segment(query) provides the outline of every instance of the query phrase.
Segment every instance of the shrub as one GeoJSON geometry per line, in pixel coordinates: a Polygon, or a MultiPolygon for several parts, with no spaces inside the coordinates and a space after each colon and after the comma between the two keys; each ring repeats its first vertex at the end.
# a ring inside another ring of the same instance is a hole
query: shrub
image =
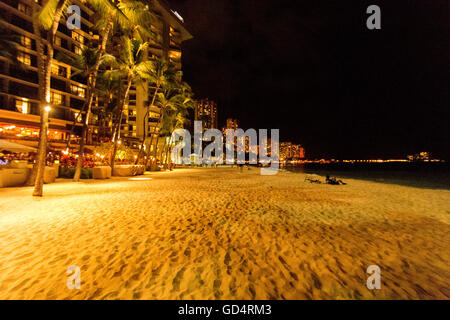
{"type": "MultiPolygon", "coordinates": [[[[60,177],[62,178],[73,179],[75,172],[75,168],[60,168],[60,177]]],[[[92,169],[88,168],[82,168],[80,178],[83,179],[92,179],[92,169]]]]}

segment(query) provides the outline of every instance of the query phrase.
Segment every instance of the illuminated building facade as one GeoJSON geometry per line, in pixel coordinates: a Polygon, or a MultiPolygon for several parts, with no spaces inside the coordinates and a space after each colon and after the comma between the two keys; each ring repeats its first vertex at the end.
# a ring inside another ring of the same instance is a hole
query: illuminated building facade
{"type": "Polygon", "coordinates": [[[228,129],[237,130],[239,128],[238,124],[238,120],[236,119],[228,118],[226,121],[226,126],[222,128],[222,131],[225,138],[226,134],[226,130],[228,129]]]}
{"type": "MultiPolygon", "coordinates": [[[[0,9],[7,28],[13,33],[17,35],[19,40],[18,59],[21,65],[17,65],[0,56],[0,137],[19,143],[36,147],[38,142],[40,117],[39,106],[39,91],[36,40],[39,35],[35,35],[32,15],[40,9],[39,1],[29,0],[0,0],[0,9]]],[[[86,93],[86,81],[82,77],[76,76],[72,77],[73,68],[59,60],[55,59],[52,66],[51,91],[51,100],[52,108],[49,115],[49,149],[59,149],[65,146],[64,140],[68,138],[71,127],[75,125],[81,127],[81,123],[75,124],[74,119],[83,105],[86,93]]],[[[73,2],[81,8],[81,29],[71,31],[67,29],[64,18],[60,24],[55,41],[55,57],[61,54],[74,58],[79,55],[84,45],[93,39],[93,35],[90,31],[93,25],[91,18],[93,11],[78,1],[73,2]]],[[[95,115],[92,119],[92,126],[88,139],[88,143],[92,143],[98,130],[95,124],[95,115]]],[[[82,131],[75,129],[75,136],[82,131]]]]}
{"type": "MultiPolygon", "coordinates": [[[[157,36],[156,42],[151,39],[148,54],[149,58],[157,57],[164,58],[175,66],[178,71],[182,69],[181,59],[182,55],[181,46],[182,42],[190,39],[193,37],[184,26],[184,19],[176,12],[171,10],[168,4],[165,1],[159,0],[153,2],[156,6],[154,12],[156,19],[152,27],[157,36]]],[[[144,119],[149,103],[149,94],[152,95],[156,88],[148,86],[142,86],[132,87],[135,91],[130,93],[129,103],[126,110],[124,110],[124,122],[122,125],[121,135],[128,144],[134,147],[138,146],[138,141],[142,140],[144,136],[144,130],[148,142],[152,134],[154,135],[158,133],[160,129],[158,122],[160,115],[160,109],[155,106],[151,108],[146,120],[144,119]],[[148,127],[144,129],[144,123],[148,123],[148,127]]],[[[157,139],[154,139],[155,144],[157,139]]]]}
{"type": "MultiPolygon", "coordinates": [[[[19,66],[0,56],[0,137],[14,142],[36,147],[38,143],[40,115],[39,106],[39,91],[36,39],[41,36],[33,28],[33,13],[39,11],[41,0],[0,0],[0,9],[7,28],[19,38],[18,56],[19,66]]],[[[86,79],[79,75],[72,76],[75,68],[57,59],[61,54],[76,59],[88,43],[95,44],[99,38],[94,32],[94,12],[81,1],[76,0],[71,3],[81,8],[81,29],[69,30],[66,26],[66,20],[62,18],[56,35],[54,60],[52,68],[51,89],[51,110],[49,116],[49,149],[62,150],[74,125],[73,143],[78,144],[81,131],[81,121],[75,124],[75,119],[82,108],[87,90],[86,79]]],[[[164,1],[153,1],[156,19],[153,28],[158,37],[150,42],[148,57],[164,57],[181,70],[181,43],[192,37],[184,27],[181,15],[172,11],[164,1]]],[[[121,136],[127,144],[133,144],[144,137],[144,116],[147,110],[149,88],[132,86],[128,102],[125,108],[121,129],[121,136]]],[[[100,136],[97,116],[92,114],[87,142],[88,147],[98,143],[100,136]]],[[[159,117],[159,108],[153,108],[149,116],[146,134],[157,132],[156,124],[159,117]]],[[[97,98],[93,104],[98,104],[97,98]]]]}
{"type": "Polygon", "coordinates": [[[421,152],[417,154],[408,155],[407,158],[410,161],[431,161],[433,158],[432,154],[429,152],[421,152]]]}
{"type": "Polygon", "coordinates": [[[297,160],[304,159],[305,157],[305,152],[304,148],[300,145],[294,144],[290,142],[282,142],[281,144],[280,142],[279,157],[281,161],[286,160],[284,161],[293,160],[297,160]]]}
{"type": "Polygon", "coordinates": [[[200,100],[195,100],[195,107],[194,116],[196,121],[203,121],[203,130],[212,129],[218,129],[218,112],[217,103],[211,100],[207,99],[200,100]]]}
{"type": "MultiPolygon", "coordinates": [[[[243,152],[247,153],[251,152],[257,154],[259,146],[255,146],[256,149],[250,150],[250,140],[248,136],[244,136],[245,141],[243,145],[243,149],[238,149],[239,147],[242,148],[242,143],[238,144],[237,138],[236,136],[234,140],[235,150],[238,152],[243,152]]],[[[228,118],[226,121],[226,126],[222,128],[222,132],[224,137],[225,140],[226,138],[226,132],[228,129],[233,130],[238,130],[239,128],[238,120],[236,119],[228,118]]],[[[243,130],[244,132],[245,134],[245,130],[243,130]]]]}

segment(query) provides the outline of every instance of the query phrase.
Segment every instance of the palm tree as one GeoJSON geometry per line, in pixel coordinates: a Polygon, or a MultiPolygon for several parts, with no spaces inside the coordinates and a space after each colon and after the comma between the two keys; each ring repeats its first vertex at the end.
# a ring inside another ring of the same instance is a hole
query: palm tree
{"type": "Polygon", "coordinates": [[[15,62],[17,61],[18,49],[18,37],[14,34],[12,34],[5,24],[4,20],[0,18],[0,55],[6,58],[10,61],[15,62]]]}
{"type": "MultiPolygon", "coordinates": [[[[75,173],[73,180],[77,182],[80,178],[82,165],[84,156],[84,148],[87,137],[87,133],[89,129],[89,120],[91,115],[94,96],[96,92],[95,90],[98,76],[99,67],[105,61],[103,51],[101,47],[98,49],[94,47],[86,47],[76,62],[80,71],[73,74],[76,75],[81,73],[88,79],[87,94],[82,108],[75,119],[75,123],[79,121],[78,119],[81,117],[83,112],[85,112],[85,117],[83,123],[82,132],[75,173]]],[[[68,150],[70,145],[70,136],[69,134],[68,143],[68,150]]],[[[75,126],[75,124],[72,128],[71,134],[75,126]]]]}
{"type": "Polygon", "coordinates": [[[46,31],[46,41],[47,53],[46,57],[41,57],[43,60],[43,66],[40,70],[42,73],[42,91],[43,99],[41,99],[40,110],[40,128],[39,139],[38,156],[36,164],[37,168],[35,185],[33,193],[33,196],[43,196],[43,180],[46,161],[47,136],[48,126],[48,117],[50,109],[50,91],[51,69],[54,53],[54,44],[56,34],[60,20],[68,4],[68,0],[48,0],[37,13],[34,18],[42,29],[46,31]]]}
{"type": "MultiPolygon", "coordinates": [[[[48,120],[48,114],[50,110],[50,92],[51,68],[54,52],[54,41],[60,20],[69,2],[68,0],[48,0],[34,16],[34,24],[37,25],[47,33],[46,45],[47,49],[47,54],[44,58],[43,51],[43,45],[38,43],[38,52],[40,56],[37,60],[42,59],[42,66],[40,69],[40,73],[41,101],[40,105],[41,123],[39,138],[38,157],[36,165],[36,173],[35,186],[33,196],[42,196],[43,190],[43,177],[45,168],[47,140],[48,120]]],[[[114,3],[109,0],[88,0],[89,4],[97,11],[103,13],[102,16],[107,17],[108,24],[103,28],[102,41],[99,52],[104,52],[109,33],[113,27],[114,19],[124,19],[123,15],[119,14],[117,10],[117,6],[128,7],[124,4],[129,4],[130,12],[137,12],[144,7],[148,11],[148,6],[133,0],[114,0],[114,3]]],[[[96,73],[94,73],[89,86],[95,88],[96,73]]],[[[88,106],[92,104],[92,100],[88,97],[87,102],[88,106]]],[[[93,70],[98,73],[98,67],[93,70]]],[[[103,56],[99,54],[99,59],[103,56]]],[[[33,8],[37,7],[34,3],[33,8]]]]}
{"type": "Polygon", "coordinates": [[[115,24],[130,34],[142,37],[150,37],[154,35],[145,31],[150,29],[150,24],[153,19],[153,15],[149,9],[149,7],[138,1],[128,1],[124,0],[114,2],[119,7],[112,7],[107,5],[102,1],[93,1],[93,5],[97,12],[101,13],[102,18],[97,21],[97,28],[103,31],[101,33],[102,42],[95,55],[95,63],[89,71],[88,76],[88,94],[82,109],[86,109],[86,114],[83,125],[82,135],[78,157],[76,168],[73,181],[79,181],[81,173],[81,169],[84,156],[84,147],[86,139],[95,91],[96,84],[99,68],[105,55],[107,42],[110,36],[110,32],[115,24]]]}
{"type": "Polygon", "coordinates": [[[123,36],[118,51],[118,57],[108,56],[112,70],[108,70],[105,72],[105,76],[111,79],[115,79],[126,82],[126,89],[122,98],[121,97],[117,111],[116,118],[116,122],[113,129],[113,139],[114,145],[111,160],[111,168],[113,169],[119,139],[124,107],[128,99],[130,88],[133,82],[138,84],[148,79],[148,74],[152,66],[152,62],[146,59],[146,52],[148,47],[148,43],[130,39],[128,36],[123,36]]]}
{"type": "Polygon", "coordinates": [[[168,163],[168,155],[171,149],[172,143],[172,134],[174,130],[179,128],[183,128],[190,122],[189,117],[188,108],[193,106],[190,104],[181,104],[178,109],[172,110],[168,110],[165,115],[162,124],[160,133],[162,137],[166,137],[165,142],[160,154],[161,154],[160,158],[165,167],[168,163]]]}
{"type": "MultiPolygon", "coordinates": [[[[74,58],[65,54],[61,52],[57,55],[57,59],[71,66],[72,68],[71,77],[79,76],[80,74],[83,78],[87,79],[91,76],[96,65],[97,60],[97,56],[99,49],[92,43],[88,43],[86,47],[82,50],[81,54],[74,58]]],[[[79,112],[78,112],[74,122],[75,123],[79,122],[86,110],[88,100],[85,99],[83,106],[79,112]]],[[[73,125],[69,133],[67,141],[67,149],[71,148],[70,147],[70,136],[74,133],[75,125],[73,125]]],[[[88,80],[88,84],[92,84],[92,82],[88,80]]],[[[87,90],[91,90],[90,86],[87,90]]]]}
{"type": "Polygon", "coordinates": [[[105,137],[112,134],[109,130],[113,119],[113,115],[117,113],[117,109],[119,105],[118,99],[124,95],[125,89],[122,82],[118,79],[113,79],[104,75],[102,72],[98,80],[96,89],[97,91],[97,96],[101,102],[97,108],[93,109],[93,113],[97,114],[99,120],[98,123],[100,127],[100,135],[105,137]]]}
{"type": "MultiPolygon", "coordinates": [[[[40,112],[41,115],[40,120],[41,123],[39,137],[38,158],[36,164],[36,172],[35,187],[33,192],[33,196],[42,196],[43,192],[43,181],[46,159],[47,138],[48,124],[48,118],[50,110],[50,92],[51,70],[54,54],[54,46],[56,33],[61,19],[69,3],[69,0],[48,0],[39,11],[35,13],[33,19],[36,33],[36,26],[46,32],[46,41],[45,45],[47,49],[47,53],[45,58],[43,54],[43,45],[41,40],[38,41],[38,52],[40,56],[37,60],[42,59],[41,67],[39,68],[40,74],[41,95],[40,112]]],[[[114,7],[109,0],[88,0],[90,4],[97,8],[101,8],[100,3],[105,7],[113,8],[114,7]]],[[[35,3],[32,8],[36,8],[35,3]]]]}
{"type": "MultiPolygon", "coordinates": [[[[154,105],[155,101],[160,89],[171,85],[175,80],[181,76],[180,72],[176,70],[173,64],[168,64],[164,58],[157,58],[152,60],[152,67],[149,71],[147,75],[150,83],[154,88],[152,95],[151,103],[147,105],[147,110],[145,115],[143,119],[143,126],[144,132],[143,137],[138,155],[136,159],[135,164],[139,162],[141,154],[143,153],[144,149],[145,142],[147,137],[146,130],[148,126],[148,122],[147,118],[149,114],[151,109],[154,105]]],[[[150,140],[150,147],[153,142],[153,133],[150,140]]]]}
{"type": "MultiPolygon", "coordinates": [[[[38,92],[38,96],[41,108],[46,104],[45,85],[45,61],[46,57],[44,53],[45,45],[44,40],[46,40],[42,38],[42,29],[40,20],[36,18],[39,13],[41,9],[39,5],[36,1],[32,1],[33,27],[33,33],[35,37],[37,56],[38,78],[39,88],[38,92]]],[[[37,173],[39,165],[39,160],[33,166],[30,176],[29,176],[26,184],[30,186],[35,185],[37,173]]],[[[39,140],[38,150],[41,150],[41,144],[42,140],[40,135],[39,140]]],[[[46,146],[42,148],[46,149],[46,146]]]]}
{"type": "MultiPolygon", "coordinates": [[[[185,83],[174,83],[162,92],[157,95],[156,104],[160,109],[160,116],[157,123],[156,127],[159,127],[165,116],[168,111],[176,111],[176,113],[180,113],[184,109],[192,107],[192,93],[190,87],[185,83]]],[[[157,154],[158,141],[161,133],[157,133],[157,141],[156,145],[154,149],[154,153],[155,159],[157,154]]],[[[149,156],[147,156],[146,165],[148,160],[149,156]]]]}

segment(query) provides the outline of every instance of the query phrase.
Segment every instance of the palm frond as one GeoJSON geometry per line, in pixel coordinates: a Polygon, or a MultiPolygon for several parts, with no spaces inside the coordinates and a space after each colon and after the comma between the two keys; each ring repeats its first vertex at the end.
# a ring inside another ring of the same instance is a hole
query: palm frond
{"type": "Polygon", "coordinates": [[[45,30],[50,30],[54,22],[56,13],[58,9],[62,7],[64,9],[62,10],[64,13],[70,1],[66,0],[49,0],[42,6],[41,10],[36,13],[36,15],[35,19],[37,19],[39,25],[45,30]]]}
{"type": "Polygon", "coordinates": [[[17,57],[18,51],[19,36],[16,34],[11,32],[6,26],[3,20],[0,20],[0,55],[6,58],[11,61],[16,61],[17,57]]]}

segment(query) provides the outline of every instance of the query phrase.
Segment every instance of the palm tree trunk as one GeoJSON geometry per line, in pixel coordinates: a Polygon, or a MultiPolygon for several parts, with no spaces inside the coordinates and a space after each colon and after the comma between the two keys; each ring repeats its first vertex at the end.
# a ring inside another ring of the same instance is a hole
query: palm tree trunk
{"type": "MultiPolygon", "coordinates": [[[[33,19],[33,32],[36,37],[36,48],[37,54],[38,75],[39,91],[38,89],[40,105],[45,105],[44,80],[44,76],[45,78],[44,71],[45,71],[44,66],[44,46],[41,35],[41,31],[37,23],[36,19],[33,19]]],[[[33,166],[31,173],[27,180],[27,186],[33,186],[37,175],[37,170],[38,166],[36,161],[33,166]]],[[[37,3],[33,2],[32,8],[33,16],[39,11],[39,7],[37,3]]],[[[40,149],[41,138],[39,139],[38,151],[40,149]]]]}
{"type": "Polygon", "coordinates": [[[54,40],[66,0],[60,0],[58,3],[51,29],[47,33],[47,55],[44,67],[44,91],[45,101],[48,105],[41,103],[40,108],[41,117],[40,118],[40,125],[39,144],[37,164],[37,169],[35,185],[33,193],[33,196],[42,196],[43,194],[44,174],[46,162],[46,155],[48,132],[48,116],[49,110],[46,108],[49,107],[51,91],[50,92],[51,76],[51,69],[54,52],[54,40]]]}
{"type": "MultiPolygon", "coordinates": [[[[141,154],[142,154],[145,143],[146,137],[146,129],[148,126],[148,122],[147,117],[149,114],[151,110],[151,107],[153,107],[155,102],[158,91],[160,87],[160,83],[157,83],[155,91],[153,95],[151,104],[150,105],[147,109],[147,111],[145,115],[144,114],[143,124],[144,134],[142,143],[139,151],[138,156],[135,162],[135,165],[139,162],[141,154]]],[[[151,145],[151,143],[149,147],[150,149],[151,145]]]]}
{"type": "Polygon", "coordinates": [[[164,143],[160,151],[159,158],[160,156],[161,162],[162,164],[164,160],[164,154],[166,147],[167,143],[167,139],[164,139],[164,143]]]}
{"type": "MultiPolygon", "coordinates": [[[[152,133],[150,140],[149,149],[147,153],[147,158],[145,162],[145,167],[146,167],[148,163],[149,157],[151,154],[151,147],[153,143],[153,140],[154,136],[152,133]]],[[[160,115],[157,123],[155,127],[155,131],[159,126],[161,122],[163,115],[163,110],[161,107],[160,115]]],[[[159,139],[159,132],[157,135],[159,139]]]]}
{"type": "Polygon", "coordinates": [[[170,138],[168,146],[166,153],[166,161],[168,168],[169,166],[170,171],[172,171],[170,167],[170,163],[171,161],[170,156],[169,158],[171,148],[172,138],[170,138]]]}
{"type": "Polygon", "coordinates": [[[114,137],[114,145],[113,152],[111,158],[111,172],[113,172],[114,168],[116,154],[117,152],[117,148],[118,142],[120,135],[120,131],[123,114],[123,109],[126,102],[128,98],[130,89],[131,88],[132,80],[130,76],[129,75],[127,82],[127,88],[125,92],[124,97],[121,103],[120,111],[118,124],[117,124],[114,137]]]}
{"type": "Polygon", "coordinates": [[[158,146],[160,138],[160,135],[158,135],[156,139],[155,149],[154,154],[155,161],[157,161],[157,156],[158,146]]]}
{"type": "Polygon", "coordinates": [[[166,164],[165,166],[166,160],[166,151],[168,146],[167,139],[166,139],[165,143],[161,152],[161,157],[164,168],[165,170],[166,168],[166,164]]]}
{"type": "MultiPolygon", "coordinates": [[[[112,120],[113,122],[112,139],[113,143],[112,147],[110,147],[108,152],[110,153],[110,165],[113,170],[114,165],[113,164],[113,158],[112,151],[115,154],[116,151],[113,151],[114,147],[115,147],[115,143],[114,142],[118,139],[119,135],[119,131],[118,129],[120,126],[119,121],[121,121],[120,117],[118,122],[117,120],[117,123],[114,123],[114,115],[112,120]]],[[[119,115],[116,116],[119,117],[119,115]]]]}
{"type": "MultiPolygon", "coordinates": [[[[102,38],[102,42],[99,51],[97,52],[96,63],[94,66],[93,71],[91,84],[89,85],[90,89],[90,93],[94,94],[101,58],[106,50],[106,45],[109,38],[109,34],[112,29],[113,24],[111,16],[101,36],[102,38]]],[[[70,147],[71,136],[73,133],[77,123],[82,115],[82,114],[88,107],[88,114],[90,113],[90,109],[93,102],[86,103],[86,101],[91,101],[89,97],[85,102],[81,110],[78,114],[70,131],[68,138],[67,147],[68,151],[70,147]]]]}
{"type": "Polygon", "coordinates": [[[122,116],[119,116],[119,122],[117,126],[116,127],[113,137],[114,144],[113,145],[113,149],[110,162],[111,169],[111,173],[113,172],[115,163],[115,159],[117,151],[117,144],[118,144],[117,140],[119,139],[120,127],[122,125],[120,125],[122,118],[122,116]]]}
{"type": "Polygon", "coordinates": [[[68,135],[67,142],[67,152],[70,148],[71,138],[73,134],[77,123],[79,122],[82,115],[85,112],[86,106],[88,104],[84,103],[82,108],[74,120],[74,124],[72,126],[70,131],[68,135]]]}
{"type": "MultiPolygon", "coordinates": [[[[84,149],[86,141],[89,128],[89,120],[92,108],[92,105],[95,93],[95,88],[98,75],[98,71],[100,66],[101,59],[103,55],[106,50],[106,46],[110,31],[112,27],[112,22],[109,22],[107,26],[104,31],[102,38],[102,43],[100,49],[97,53],[96,62],[94,66],[93,71],[91,75],[89,75],[90,78],[88,90],[88,98],[85,102],[87,101],[87,109],[85,123],[84,121],[82,132],[82,138],[80,144],[80,150],[79,148],[77,163],[73,181],[78,182],[80,178],[82,165],[84,158],[84,149]]],[[[69,141],[68,148],[70,144],[70,135],[69,137],[69,141]]]]}
{"type": "MultiPolygon", "coordinates": [[[[84,156],[84,150],[87,138],[88,129],[88,125],[84,124],[82,130],[82,135],[80,143],[80,149],[79,147],[77,162],[75,172],[73,179],[74,182],[79,182],[81,176],[81,172],[84,156]]],[[[86,122],[88,121],[87,119],[86,122]]]]}

